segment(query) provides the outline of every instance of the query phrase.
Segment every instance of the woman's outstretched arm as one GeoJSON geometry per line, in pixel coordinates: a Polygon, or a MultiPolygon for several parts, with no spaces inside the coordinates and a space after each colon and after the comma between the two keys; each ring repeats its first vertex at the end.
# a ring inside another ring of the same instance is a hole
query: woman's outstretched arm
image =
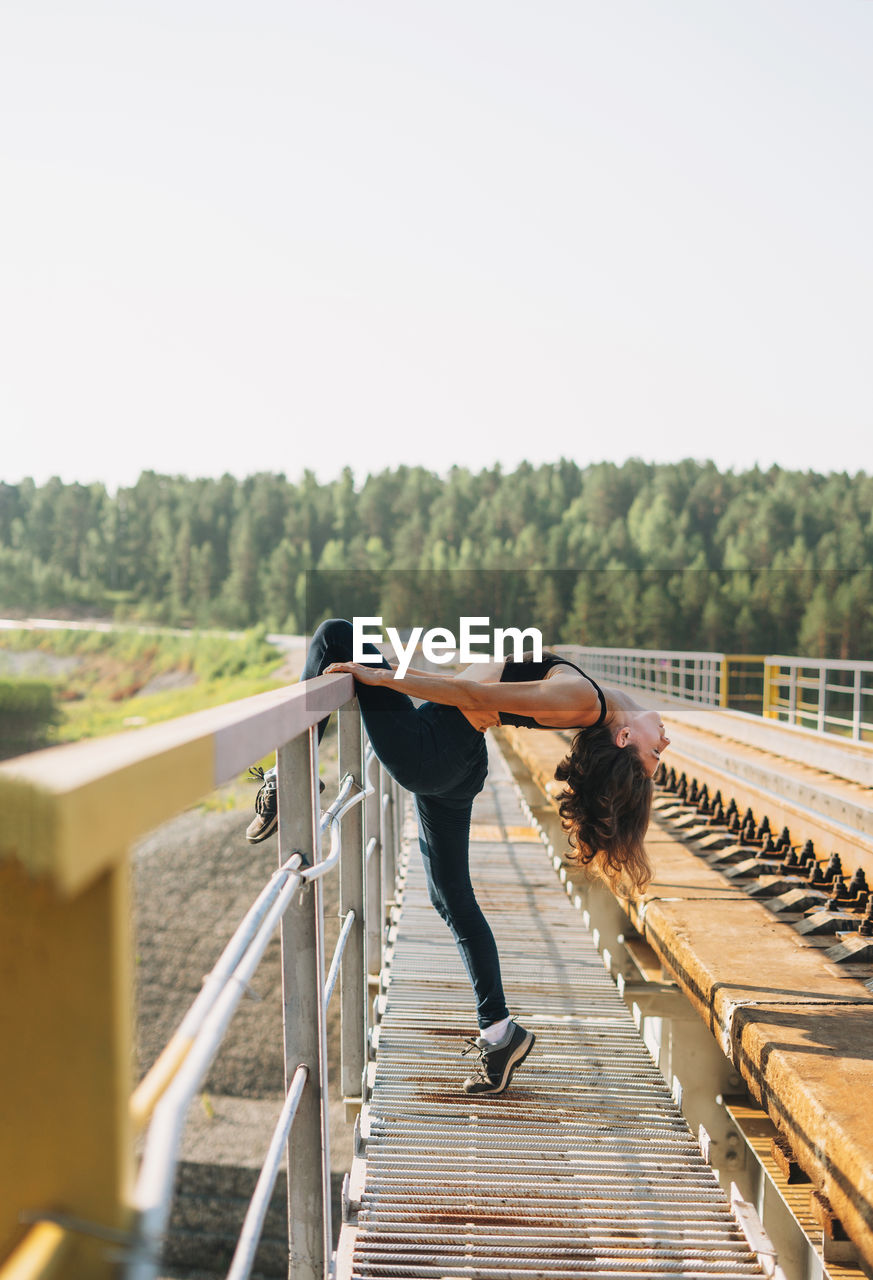
{"type": "Polygon", "coordinates": [[[341,661],[327,668],[325,674],[348,671],[361,683],[388,687],[415,697],[450,706],[478,715],[506,712],[528,716],[550,726],[573,728],[595,723],[600,713],[599,700],[593,683],[576,672],[556,672],[547,679],[519,683],[481,682],[467,677],[425,673],[409,673],[398,679],[391,669],[341,661]]]}

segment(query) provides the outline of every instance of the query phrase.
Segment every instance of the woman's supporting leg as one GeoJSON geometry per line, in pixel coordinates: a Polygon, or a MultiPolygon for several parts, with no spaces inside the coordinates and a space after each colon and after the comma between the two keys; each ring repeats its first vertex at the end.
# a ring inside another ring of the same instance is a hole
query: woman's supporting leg
{"type": "Polygon", "coordinates": [[[419,829],[419,840],[431,903],[452,931],[475,993],[479,1028],[487,1027],[508,1017],[501,977],[499,957],[492,932],[475,897],[469,873],[469,838],[472,801],[449,801],[444,798],[417,794],[415,800],[419,829]]]}

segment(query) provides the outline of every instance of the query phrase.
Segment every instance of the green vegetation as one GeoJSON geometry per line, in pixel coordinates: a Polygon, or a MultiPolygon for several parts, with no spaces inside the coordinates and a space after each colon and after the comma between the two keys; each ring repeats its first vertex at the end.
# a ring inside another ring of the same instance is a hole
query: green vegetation
{"type": "Polygon", "coordinates": [[[49,745],[53,739],[53,732],[61,717],[55,698],[55,691],[52,685],[45,681],[0,679],[0,759],[11,757],[49,745]]]}
{"type": "Polygon", "coordinates": [[[369,477],[357,488],[348,469],[333,483],[319,484],[310,472],[296,485],[281,475],[191,480],[145,472],[135,485],[110,495],[102,485],[0,484],[0,595],[6,612],[68,611],[197,627],[267,628],[299,633],[326,614],[359,612],[358,601],[400,626],[407,596],[398,587],[398,569],[432,578],[416,578],[416,607],[439,586],[439,617],[434,603],[422,624],[450,623],[458,613],[474,613],[470,599],[489,601],[493,622],[511,612],[513,622],[540,626],[548,639],[617,646],[801,653],[811,656],[865,658],[873,649],[870,566],[873,562],[873,476],[795,472],[779,468],[722,473],[711,463],[579,465],[564,459],[552,465],[480,472],[454,467],[444,479],[422,468],[401,467],[369,477]],[[487,590],[457,571],[511,570],[487,590]]]}
{"type": "MultiPolygon", "coordinates": [[[[118,731],[133,724],[153,723],[265,691],[282,683],[275,674],[281,657],[258,629],[236,637],[193,633],[187,636],[128,631],[19,631],[0,632],[0,650],[29,655],[36,661],[45,656],[73,659],[76,665],[68,666],[52,681],[0,680],[0,697],[5,686],[14,691],[30,688],[42,690],[54,709],[52,741],[69,741],[118,731]]],[[[30,704],[36,727],[40,703],[32,692],[30,704]]],[[[14,693],[10,695],[10,708],[20,705],[14,693]]],[[[6,755],[34,748],[23,744],[6,755]]]]}

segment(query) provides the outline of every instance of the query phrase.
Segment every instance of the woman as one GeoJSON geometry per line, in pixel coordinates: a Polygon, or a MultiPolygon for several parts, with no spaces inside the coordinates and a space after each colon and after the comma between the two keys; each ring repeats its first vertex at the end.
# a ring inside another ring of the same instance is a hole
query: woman
{"type": "MultiPolygon", "coordinates": [[[[469,836],[473,799],[483,787],[488,767],[484,731],[490,727],[509,724],[533,728],[578,729],[569,752],[555,774],[566,785],[559,798],[562,822],[583,863],[595,862],[614,884],[626,876],[634,888],[643,888],[651,877],[643,843],[649,816],[653,775],[668,741],[659,713],[643,708],[621,690],[604,691],[570,661],[544,650],[542,661],[476,663],[455,675],[410,670],[400,679],[374,646],[366,646],[367,663],[352,662],[352,623],[334,618],[317,628],[300,679],[344,672],[354,675],[363,721],[377,757],[402,786],[413,793],[430,900],[453,933],[476,995],[480,1036],[468,1043],[479,1053],[479,1066],[463,1085],[466,1093],[499,1093],[507,1089],[514,1071],[532,1049],[534,1036],[511,1019],[505,1003],[496,944],[474,895],[469,873],[469,836]],[[418,708],[411,699],[425,699],[418,708]]],[[[258,813],[247,834],[250,841],[260,840],[275,827],[275,790],[267,781],[259,794],[258,813]]],[[[319,723],[319,738],[327,725],[319,723]]]]}

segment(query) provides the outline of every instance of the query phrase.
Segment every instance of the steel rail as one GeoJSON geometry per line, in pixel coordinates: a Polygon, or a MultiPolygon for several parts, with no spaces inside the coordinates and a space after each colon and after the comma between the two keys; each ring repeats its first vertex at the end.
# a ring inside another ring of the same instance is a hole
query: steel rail
{"type": "Polygon", "coordinates": [[[350,910],[344,918],[344,922],[339,935],[332,960],[323,990],[323,1006],[326,1010],[332,996],[339,973],[342,956],[356,918],[354,910],[350,910]]]}
{"type": "Polygon", "coordinates": [[[379,761],[371,744],[368,743],[365,754],[364,769],[366,784],[367,795],[373,795],[379,782],[373,780],[370,775],[370,771],[375,765],[378,770],[379,761]]]}
{"type": "Polygon", "coordinates": [[[313,866],[305,868],[301,874],[305,881],[311,882],[324,876],[336,866],[339,861],[341,853],[341,838],[340,823],[343,816],[358,804],[362,803],[373,791],[372,785],[363,788],[358,787],[351,775],[346,775],[341,781],[339,793],[328,809],[320,817],[320,830],[323,835],[329,826],[331,833],[331,841],[329,855],[313,866]]]}
{"type": "Polygon", "coordinates": [[[248,1280],[254,1264],[271,1199],[294,1119],[308,1075],[307,1067],[300,1065],[296,1070],[292,1080],[278,1121],[273,1132],[266,1156],[251,1199],[227,1276],[227,1280],[248,1280]]]}
{"type": "MultiPolygon", "coordinates": [[[[380,763],[371,744],[368,744],[365,754],[364,767],[365,786],[364,797],[369,798],[375,795],[378,789],[378,771],[380,767],[380,763]],[[371,776],[371,770],[375,767],[377,774],[377,780],[371,776]]],[[[370,860],[374,851],[379,845],[379,837],[374,834],[368,840],[365,851],[365,866],[370,860]]]]}
{"type": "MultiPolygon", "coordinates": [[[[168,1222],[179,1146],[187,1110],[214,1059],[228,1025],[271,938],[274,929],[303,880],[298,868],[285,882],[241,960],[206,1016],[186,1057],[157,1106],[148,1134],[133,1201],[139,1220],[128,1273],[129,1280],[153,1280],[155,1266],[159,1260],[161,1243],[168,1222]]],[[[292,855],[288,863],[302,862],[302,855],[292,855]]]]}
{"type": "Polygon", "coordinates": [[[354,780],[351,774],[346,774],[340,781],[338,793],[327,809],[320,814],[320,829],[323,834],[334,822],[339,820],[343,815],[356,801],[352,800],[348,805],[345,803],[355,785],[354,780]]]}
{"type": "Polygon", "coordinates": [[[295,855],[274,873],[242,920],[210,972],[203,980],[202,988],[164,1049],[132,1095],[130,1103],[131,1116],[137,1129],[142,1129],[186,1057],[206,1017],[239,964],[265,916],[291,873],[298,869],[290,867],[295,855]]]}
{"type": "MultiPolygon", "coordinates": [[[[219,1048],[228,1025],[276,927],[300,885],[318,880],[338,865],[342,848],[341,822],[346,813],[375,793],[376,785],[370,773],[376,757],[370,745],[364,762],[366,787],[359,787],[350,773],[341,778],[338,794],[319,819],[319,833],[331,832],[329,855],[310,868],[296,851],[271,878],[237,928],[178,1029],[131,1099],[131,1112],[141,1127],[154,1112],[133,1201],[139,1216],[127,1274],[130,1280],[152,1280],[159,1258],[161,1243],[169,1218],[175,1169],[186,1113],[219,1048]]],[[[306,1067],[297,1068],[251,1202],[234,1257],[232,1275],[247,1276],[251,1271],[279,1166],[308,1074],[306,1067]]],[[[343,953],[356,919],[354,910],[347,912],[327,977],[320,993],[322,1009],[326,1010],[340,973],[343,953]]],[[[368,858],[379,842],[373,837],[366,848],[368,858]]]]}

